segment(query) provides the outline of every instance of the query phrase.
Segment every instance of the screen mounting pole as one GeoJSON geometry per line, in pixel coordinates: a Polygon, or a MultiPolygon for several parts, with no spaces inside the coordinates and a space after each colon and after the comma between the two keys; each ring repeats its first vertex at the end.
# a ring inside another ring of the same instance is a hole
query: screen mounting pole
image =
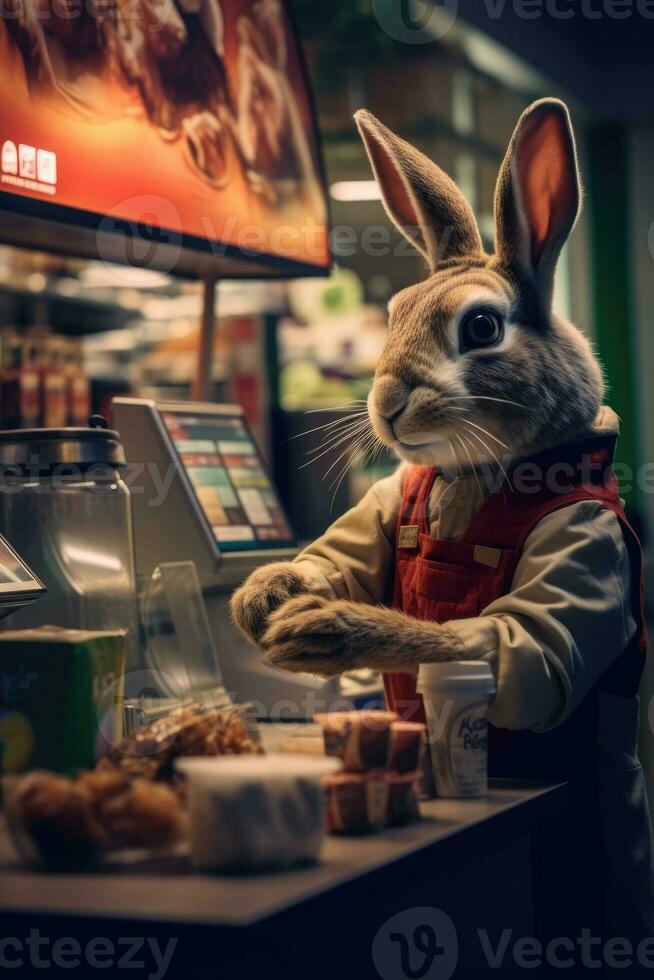
{"type": "Polygon", "coordinates": [[[216,294],[218,278],[214,275],[208,273],[204,281],[203,305],[200,324],[200,332],[198,344],[196,370],[192,385],[191,396],[194,401],[211,401],[212,374],[216,317],[215,312],[216,294]]]}

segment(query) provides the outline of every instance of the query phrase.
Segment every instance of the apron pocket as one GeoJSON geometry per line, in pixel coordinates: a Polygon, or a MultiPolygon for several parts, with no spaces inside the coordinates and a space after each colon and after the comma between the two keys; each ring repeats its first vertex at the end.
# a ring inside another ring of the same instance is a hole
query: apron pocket
{"type": "Polygon", "coordinates": [[[419,558],[417,560],[417,571],[415,585],[419,603],[423,608],[435,613],[433,617],[439,621],[477,616],[481,610],[481,592],[482,580],[490,570],[478,567],[472,568],[447,562],[442,562],[419,558]]]}

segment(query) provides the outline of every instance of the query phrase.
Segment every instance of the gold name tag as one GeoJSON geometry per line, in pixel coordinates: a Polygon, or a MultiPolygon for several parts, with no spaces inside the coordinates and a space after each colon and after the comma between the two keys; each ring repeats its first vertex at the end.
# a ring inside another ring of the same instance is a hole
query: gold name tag
{"type": "Polygon", "coordinates": [[[498,568],[501,559],[502,551],[499,549],[483,546],[475,546],[473,556],[475,562],[491,568],[498,568]]]}
{"type": "Polygon", "coordinates": [[[398,538],[398,546],[401,548],[416,548],[418,545],[419,525],[400,526],[398,538]]]}

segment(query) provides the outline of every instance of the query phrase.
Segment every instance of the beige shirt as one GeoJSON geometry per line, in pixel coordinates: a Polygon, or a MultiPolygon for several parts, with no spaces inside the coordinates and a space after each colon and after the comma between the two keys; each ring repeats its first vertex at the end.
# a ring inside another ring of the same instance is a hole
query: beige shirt
{"type": "MultiPolygon", "coordinates": [[[[514,575],[511,591],[493,602],[478,616],[448,623],[462,642],[465,658],[488,660],[496,675],[497,693],[488,715],[497,727],[544,731],[557,725],[569,715],[608,666],[624,650],[637,628],[631,610],[629,559],[618,519],[596,501],[573,504],[544,518],[529,535],[514,575]]],[[[364,603],[390,603],[394,568],[395,537],[405,471],[404,463],[392,476],[375,484],[361,501],[299,555],[296,562],[314,592],[364,603]]],[[[472,474],[450,479],[438,476],[430,498],[429,515],[432,536],[452,539],[461,535],[489,492],[472,474]]],[[[603,408],[592,431],[618,434],[618,419],[611,409],[603,408]]]]}

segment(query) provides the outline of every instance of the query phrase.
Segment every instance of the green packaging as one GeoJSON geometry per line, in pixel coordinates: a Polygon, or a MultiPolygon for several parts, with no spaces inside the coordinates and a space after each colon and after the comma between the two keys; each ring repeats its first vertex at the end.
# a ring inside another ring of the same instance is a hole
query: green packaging
{"type": "Polygon", "coordinates": [[[31,630],[0,632],[0,773],[16,773],[36,769],[46,769],[62,773],[71,773],[81,768],[90,768],[105,751],[122,737],[122,698],[125,650],[125,633],[117,631],[101,632],[42,627],[31,630]]]}

